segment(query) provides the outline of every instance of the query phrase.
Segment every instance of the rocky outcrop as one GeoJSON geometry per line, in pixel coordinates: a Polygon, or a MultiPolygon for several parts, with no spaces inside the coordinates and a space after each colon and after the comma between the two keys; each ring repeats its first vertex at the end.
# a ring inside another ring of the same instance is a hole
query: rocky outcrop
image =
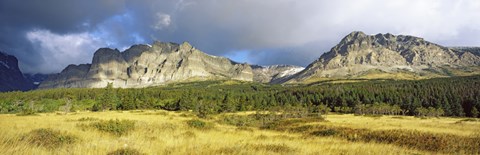
{"type": "Polygon", "coordinates": [[[270,82],[269,79],[277,79],[289,75],[294,72],[288,70],[296,67],[290,66],[278,66],[267,69],[267,73],[257,76],[259,67],[253,67],[247,64],[237,63],[226,58],[209,55],[193,47],[188,43],[178,44],[174,43],[154,42],[153,45],[135,45],[122,52],[116,49],[102,48],[96,51],[91,64],[75,65],[71,65],[64,69],[61,73],[51,76],[46,80],[40,84],[39,88],[60,88],[83,87],[91,87],[95,88],[104,87],[109,83],[113,83],[113,87],[118,87],[129,88],[154,86],[172,82],[231,79],[236,80],[249,81],[270,82]]]}
{"type": "Polygon", "coordinates": [[[33,89],[34,86],[32,82],[26,79],[23,75],[18,66],[18,61],[16,57],[0,52],[0,92],[11,91],[19,90],[23,91],[33,89]]]}
{"type": "Polygon", "coordinates": [[[333,47],[330,51],[325,53],[318,59],[306,67],[306,69],[292,77],[289,82],[297,82],[315,78],[348,78],[355,77],[367,73],[372,70],[388,73],[403,72],[417,73],[420,77],[424,72],[429,72],[432,70],[441,70],[446,67],[451,68],[459,68],[467,66],[476,66],[480,65],[480,57],[468,51],[448,48],[426,41],[421,38],[411,36],[386,34],[367,35],[362,32],[352,32],[341,40],[340,43],[333,47]]]}

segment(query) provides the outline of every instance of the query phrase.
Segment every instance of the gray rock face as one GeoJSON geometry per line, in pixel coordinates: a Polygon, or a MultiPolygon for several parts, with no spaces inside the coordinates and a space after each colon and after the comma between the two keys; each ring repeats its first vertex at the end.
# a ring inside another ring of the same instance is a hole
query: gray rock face
{"type": "MultiPolygon", "coordinates": [[[[70,65],[57,75],[51,76],[45,81],[40,84],[39,88],[56,88],[63,87],[67,88],[74,87],[91,87],[95,88],[104,87],[109,83],[113,83],[114,87],[132,88],[153,86],[173,82],[205,80],[213,80],[230,79],[246,81],[257,81],[258,77],[250,65],[238,63],[232,61],[226,58],[209,55],[193,47],[188,43],[179,44],[173,43],[154,42],[152,46],[146,45],[135,45],[123,52],[117,50],[106,48],[101,48],[95,52],[92,64],[76,65],[70,65]]],[[[275,79],[281,77],[280,72],[288,70],[290,67],[277,67],[282,71],[272,71],[275,69],[268,69],[269,73],[265,75],[262,75],[261,82],[271,82],[267,79],[275,79]],[[268,76],[275,76],[274,78],[268,76]]]]}
{"type": "Polygon", "coordinates": [[[303,71],[294,76],[291,81],[302,81],[311,78],[331,78],[354,77],[373,69],[388,73],[392,73],[400,71],[406,71],[416,73],[420,73],[430,69],[434,70],[443,67],[447,67],[456,68],[468,66],[476,66],[480,65],[480,57],[468,51],[448,48],[426,41],[421,38],[410,36],[386,34],[367,35],[362,32],[352,32],[341,40],[340,43],[333,47],[329,52],[325,53],[318,59],[312,63],[303,71]]]}
{"type": "Polygon", "coordinates": [[[0,52],[0,92],[11,91],[19,90],[23,91],[33,89],[34,86],[32,82],[26,79],[23,75],[18,66],[18,61],[16,57],[0,52]]]}

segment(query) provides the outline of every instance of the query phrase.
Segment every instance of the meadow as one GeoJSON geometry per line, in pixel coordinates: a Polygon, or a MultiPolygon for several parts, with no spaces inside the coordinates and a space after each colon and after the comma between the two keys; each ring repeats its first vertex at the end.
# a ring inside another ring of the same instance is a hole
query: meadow
{"type": "Polygon", "coordinates": [[[0,153],[5,154],[383,154],[480,154],[480,120],[473,118],[462,118],[434,117],[430,118],[407,116],[382,116],[374,115],[356,116],[352,114],[330,114],[318,117],[276,119],[272,121],[261,120],[257,112],[242,112],[211,115],[202,119],[198,118],[193,112],[184,111],[180,112],[157,110],[136,110],[132,111],[74,112],[66,114],[61,112],[53,113],[41,113],[33,115],[21,116],[13,114],[0,114],[0,153]]]}

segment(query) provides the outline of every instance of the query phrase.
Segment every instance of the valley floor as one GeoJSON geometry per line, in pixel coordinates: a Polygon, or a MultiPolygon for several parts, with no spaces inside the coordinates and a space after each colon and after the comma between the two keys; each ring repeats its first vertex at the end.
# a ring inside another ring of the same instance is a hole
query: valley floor
{"type": "MultiPolygon", "coordinates": [[[[301,123],[294,127],[287,123],[279,128],[267,129],[261,129],[257,127],[238,127],[221,122],[223,115],[210,116],[211,118],[198,121],[207,123],[209,127],[199,128],[198,122],[190,123],[191,120],[197,120],[194,114],[186,112],[149,111],[111,111],[107,112],[84,112],[70,113],[66,115],[59,113],[49,113],[32,116],[18,116],[11,114],[0,114],[0,153],[5,154],[108,154],[120,149],[131,150],[135,153],[146,154],[383,154],[448,154],[452,152],[412,146],[408,144],[399,143],[394,141],[386,143],[373,140],[357,140],[340,136],[335,136],[337,132],[341,134],[348,130],[363,132],[388,131],[415,131],[432,134],[463,138],[480,136],[480,121],[474,119],[452,118],[431,118],[425,119],[407,116],[361,116],[332,114],[324,116],[325,120],[310,119],[306,121],[296,121],[301,123]],[[32,136],[32,131],[38,129],[46,129],[73,136],[75,140],[67,144],[61,144],[69,138],[60,138],[60,145],[52,145],[55,147],[47,147],[25,137],[32,136]],[[90,124],[104,120],[117,120],[135,120],[134,128],[127,134],[114,134],[95,128],[90,124]],[[324,128],[331,132],[317,132],[315,127],[324,128]],[[299,130],[307,127],[309,130],[299,130]]],[[[459,146],[460,150],[455,150],[454,154],[472,154],[471,150],[463,150],[459,146]]],[[[241,115],[246,113],[236,113],[235,115],[241,115]]]]}

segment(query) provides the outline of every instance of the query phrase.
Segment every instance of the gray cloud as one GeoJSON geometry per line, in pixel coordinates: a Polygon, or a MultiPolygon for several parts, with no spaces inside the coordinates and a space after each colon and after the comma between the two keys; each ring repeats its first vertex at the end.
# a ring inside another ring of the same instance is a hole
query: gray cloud
{"type": "Polygon", "coordinates": [[[292,64],[305,66],[335,45],[342,37],[352,31],[360,30],[369,34],[384,33],[415,35],[443,45],[454,46],[480,46],[480,1],[474,0],[451,1],[447,0],[403,0],[393,1],[371,0],[342,0],[338,1],[316,0],[264,0],[260,1],[246,0],[166,0],[162,1],[150,0],[131,1],[121,0],[88,0],[84,1],[64,0],[55,0],[33,1],[26,3],[13,0],[0,1],[0,49],[18,57],[21,62],[22,70],[29,72],[57,72],[70,61],[61,60],[74,56],[83,57],[72,63],[88,63],[95,49],[101,46],[123,49],[133,44],[142,43],[149,43],[155,40],[175,42],[189,41],[198,48],[210,54],[227,56],[236,55],[240,51],[248,54],[241,54],[247,62],[264,65],[275,64],[292,64]],[[82,45],[74,46],[68,42],[84,41],[82,45]],[[35,38],[30,35],[41,32],[46,34],[35,38]]]}

